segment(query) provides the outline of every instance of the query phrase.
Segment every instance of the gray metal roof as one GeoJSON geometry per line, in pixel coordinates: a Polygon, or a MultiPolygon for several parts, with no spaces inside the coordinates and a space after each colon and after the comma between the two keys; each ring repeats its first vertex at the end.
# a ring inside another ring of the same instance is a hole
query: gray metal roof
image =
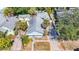
{"type": "Polygon", "coordinates": [[[9,21],[5,21],[3,25],[3,26],[13,30],[17,21],[17,18],[15,17],[11,17],[7,18],[8,20],[9,21]]]}
{"type": "Polygon", "coordinates": [[[0,28],[2,26],[5,21],[5,16],[4,18],[3,14],[0,13],[0,28]]]}
{"type": "MultiPolygon", "coordinates": [[[[32,17],[30,21],[29,20],[30,25],[28,29],[26,34],[29,35],[27,34],[32,34],[33,33],[35,35],[33,32],[37,32],[41,34],[45,33],[44,32],[43,30],[44,30],[41,26],[42,23],[44,19],[49,19],[49,17],[47,13],[45,12],[41,12],[43,13],[37,13],[37,16],[32,17]]],[[[38,35],[39,35],[39,34],[38,33],[38,35]]]]}
{"type": "Polygon", "coordinates": [[[43,29],[41,28],[41,24],[43,21],[43,19],[37,15],[37,16],[32,17],[30,21],[29,20],[30,25],[26,34],[30,34],[31,33],[32,35],[32,32],[37,32],[43,34],[43,29]]]}

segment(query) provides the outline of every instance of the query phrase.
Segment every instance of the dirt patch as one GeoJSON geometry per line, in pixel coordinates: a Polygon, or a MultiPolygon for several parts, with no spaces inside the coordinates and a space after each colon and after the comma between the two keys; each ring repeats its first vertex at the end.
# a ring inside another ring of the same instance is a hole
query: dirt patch
{"type": "Polygon", "coordinates": [[[23,51],[31,51],[32,49],[32,42],[30,42],[26,45],[24,45],[23,51]]]}
{"type": "Polygon", "coordinates": [[[34,46],[34,50],[37,51],[49,51],[50,49],[50,43],[48,42],[35,42],[34,46]]]}
{"type": "Polygon", "coordinates": [[[64,50],[71,50],[69,51],[76,49],[74,48],[79,48],[79,40],[75,41],[69,41],[71,40],[67,41],[60,41],[60,44],[64,50]]]}

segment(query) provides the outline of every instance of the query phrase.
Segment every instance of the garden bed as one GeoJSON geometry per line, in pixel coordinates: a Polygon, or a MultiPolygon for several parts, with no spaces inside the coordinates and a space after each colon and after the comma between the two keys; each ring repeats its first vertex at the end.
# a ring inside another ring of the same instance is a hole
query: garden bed
{"type": "Polygon", "coordinates": [[[50,49],[50,43],[48,42],[35,42],[34,46],[34,50],[37,51],[49,51],[50,49]]]}

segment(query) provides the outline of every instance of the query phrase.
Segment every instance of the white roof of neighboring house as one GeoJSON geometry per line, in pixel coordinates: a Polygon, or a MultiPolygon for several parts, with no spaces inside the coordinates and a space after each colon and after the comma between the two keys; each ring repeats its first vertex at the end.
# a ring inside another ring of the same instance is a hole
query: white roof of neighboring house
{"type": "Polygon", "coordinates": [[[8,30],[4,27],[0,27],[0,31],[5,32],[8,30]]]}
{"type": "Polygon", "coordinates": [[[15,17],[8,17],[8,19],[7,17],[8,21],[4,22],[3,26],[8,28],[12,30],[13,30],[16,24],[17,20],[17,18],[15,17]]]}
{"type": "Polygon", "coordinates": [[[14,32],[15,31],[10,30],[12,31],[8,31],[7,35],[11,35],[9,34],[14,35],[15,35],[14,32]]]}
{"type": "Polygon", "coordinates": [[[0,17],[0,31],[4,32],[8,31],[7,34],[8,35],[12,34],[13,35],[14,35],[14,31],[13,30],[17,21],[16,17],[8,17],[6,18],[1,15],[0,14],[1,19],[0,17]],[[8,21],[5,20],[8,19],[8,21]]]}
{"type": "Polygon", "coordinates": [[[0,31],[4,32],[8,31],[7,34],[7,35],[11,35],[10,34],[14,35],[14,31],[9,29],[9,28],[2,26],[1,28],[0,26],[0,31]]]}
{"type": "Polygon", "coordinates": [[[0,14],[0,26],[2,26],[5,21],[5,16],[4,18],[3,14],[0,14]]]}

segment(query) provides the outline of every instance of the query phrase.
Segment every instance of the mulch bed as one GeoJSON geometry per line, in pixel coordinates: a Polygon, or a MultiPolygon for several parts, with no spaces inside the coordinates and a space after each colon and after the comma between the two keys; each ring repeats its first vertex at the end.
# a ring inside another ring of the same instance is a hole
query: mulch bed
{"type": "Polygon", "coordinates": [[[29,42],[28,45],[24,45],[23,51],[32,51],[32,42],[29,42]]]}
{"type": "Polygon", "coordinates": [[[35,42],[34,46],[34,50],[37,51],[49,51],[50,49],[50,43],[48,42],[35,42]]]}

